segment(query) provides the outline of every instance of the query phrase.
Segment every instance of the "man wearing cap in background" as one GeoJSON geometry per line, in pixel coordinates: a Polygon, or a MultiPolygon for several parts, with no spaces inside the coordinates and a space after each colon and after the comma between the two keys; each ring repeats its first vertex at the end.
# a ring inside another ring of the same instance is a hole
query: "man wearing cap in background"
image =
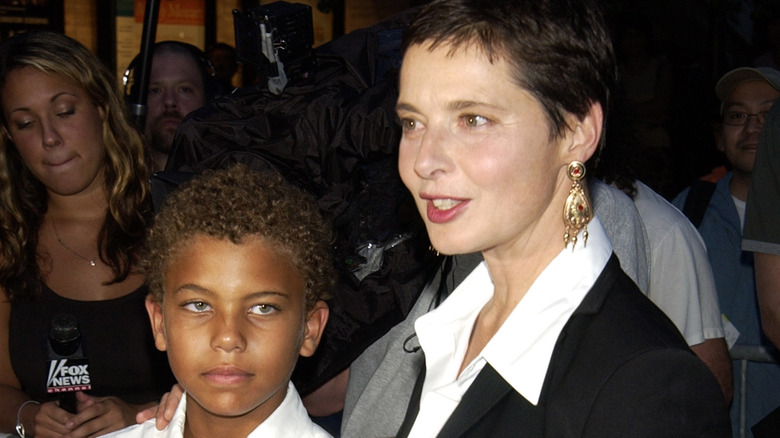
{"type": "MultiPolygon", "coordinates": [[[[716,130],[716,148],[724,154],[732,169],[715,184],[699,182],[688,188],[675,198],[674,204],[691,217],[691,205],[698,204],[704,209],[697,227],[706,245],[715,280],[721,312],[736,329],[727,339],[729,345],[769,345],[762,333],[756,294],[752,253],[742,251],[741,244],[746,202],[760,133],[766,116],[773,104],[780,96],[780,72],[770,68],[739,68],[726,73],[718,82],[715,90],[720,103],[720,123],[716,130]]],[[[751,363],[747,369],[747,392],[745,424],[748,428],[760,420],[780,404],[780,366],[776,363],[751,363]]],[[[734,362],[734,400],[731,407],[731,417],[735,437],[739,436],[740,363],[734,362]]],[[[753,436],[746,430],[747,436],[753,436]]]]}

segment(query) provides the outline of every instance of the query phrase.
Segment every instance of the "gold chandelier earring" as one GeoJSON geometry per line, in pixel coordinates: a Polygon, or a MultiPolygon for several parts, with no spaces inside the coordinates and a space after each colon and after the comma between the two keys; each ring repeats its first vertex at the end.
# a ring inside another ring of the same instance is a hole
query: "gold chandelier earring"
{"type": "Polygon", "coordinates": [[[565,203],[563,214],[564,223],[566,227],[564,237],[564,247],[566,247],[571,243],[573,251],[577,241],[577,236],[580,230],[583,230],[583,245],[586,245],[588,236],[587,225],[592,218],[592,210],[590,202],[580,182],[585,177],[585,168],[584,164],[578,161],[572,161],[567,168],[567,175],[572,182],[572,186],[565,203]]]}

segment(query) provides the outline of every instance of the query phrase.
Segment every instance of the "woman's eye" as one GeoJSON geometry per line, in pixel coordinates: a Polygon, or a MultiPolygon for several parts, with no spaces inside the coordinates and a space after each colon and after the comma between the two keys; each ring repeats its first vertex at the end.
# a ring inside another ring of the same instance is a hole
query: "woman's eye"
{"type": "Polygon", "coordinates": [[[71,109],[63,111],[62,111],[58,113],[57,114],[58,117],[66,117],[75,114],[75,109],[71,109]]]}
{"type": "Polygon", "coordinates": [[[194,301],[196,302],[191,302],[184,305],[184,309],[185,308],[194,312],[202,312],[206,311],[210,309],[210,307],[207,303],[200,301],[194,301]]]}
{"type": "Polygon", "coordinates": [[[27,128],[31,126],[33,122],[31,121],[22,121],[24,122],[19,122],[15,123],[16,129],[18,130],[22,130],[27,128]]]}
{"type": "Polygon", "coordinates": [[[400,119],[402,130],[407,131],[414,131],[417,126],[417,122],[413,119],[400,119]]]}
{"type": "Polygon", "coordinates": [[[268,304],[258,304],[250,308],[250,313],[260,315],[266,315],[274,313],[278,310],[275,306],[268,304]]]}

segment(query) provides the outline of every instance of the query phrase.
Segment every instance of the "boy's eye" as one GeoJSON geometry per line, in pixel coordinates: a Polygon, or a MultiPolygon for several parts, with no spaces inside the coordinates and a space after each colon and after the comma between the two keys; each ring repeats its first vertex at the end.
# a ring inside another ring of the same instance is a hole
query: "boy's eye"
{"type": "Polygon", "coordinates": [[[251,307],[250,309],[250,313],[260,315],[266,315],[274,313],[278,310],[275,306],[268,304],[259,304],[251,307]]]}
{"type": "Polygon", "coordinates": [[[477,127],[482,126],[488,123],[488,119],[482,116],[470,114],[463,116],[464,123],[469,127],[477,127]]]}
{"type": "Polygon", "coordinates": [[[202,312],[206,311],[210,309],[210,307],[207,303],[200,301],[196,301],[194,302],[186,303],[183,308],[190,310],[194,312],[202,312]]]}

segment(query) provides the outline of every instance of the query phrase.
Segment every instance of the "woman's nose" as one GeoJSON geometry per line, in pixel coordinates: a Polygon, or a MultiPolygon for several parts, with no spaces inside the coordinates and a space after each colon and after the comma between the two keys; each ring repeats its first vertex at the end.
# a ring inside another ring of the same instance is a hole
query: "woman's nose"
{"type": "Polygon", "coordinates": [[[420,140],[414,165],[415,172],[422,178],[428,179],[433,178],[448,171],[451,165],[451,161],[447,153],[450,142],[450,138],[446,130],[429,128],[422,136],[420,140]]]}
{"type": "Polygon", "coordinates": [[[45,122],[41,122],[42,126],[42,139],[44,147],[54,147],[59,145],[62,143],[62,139],[57,130],[51,123],[45,122]]]}

